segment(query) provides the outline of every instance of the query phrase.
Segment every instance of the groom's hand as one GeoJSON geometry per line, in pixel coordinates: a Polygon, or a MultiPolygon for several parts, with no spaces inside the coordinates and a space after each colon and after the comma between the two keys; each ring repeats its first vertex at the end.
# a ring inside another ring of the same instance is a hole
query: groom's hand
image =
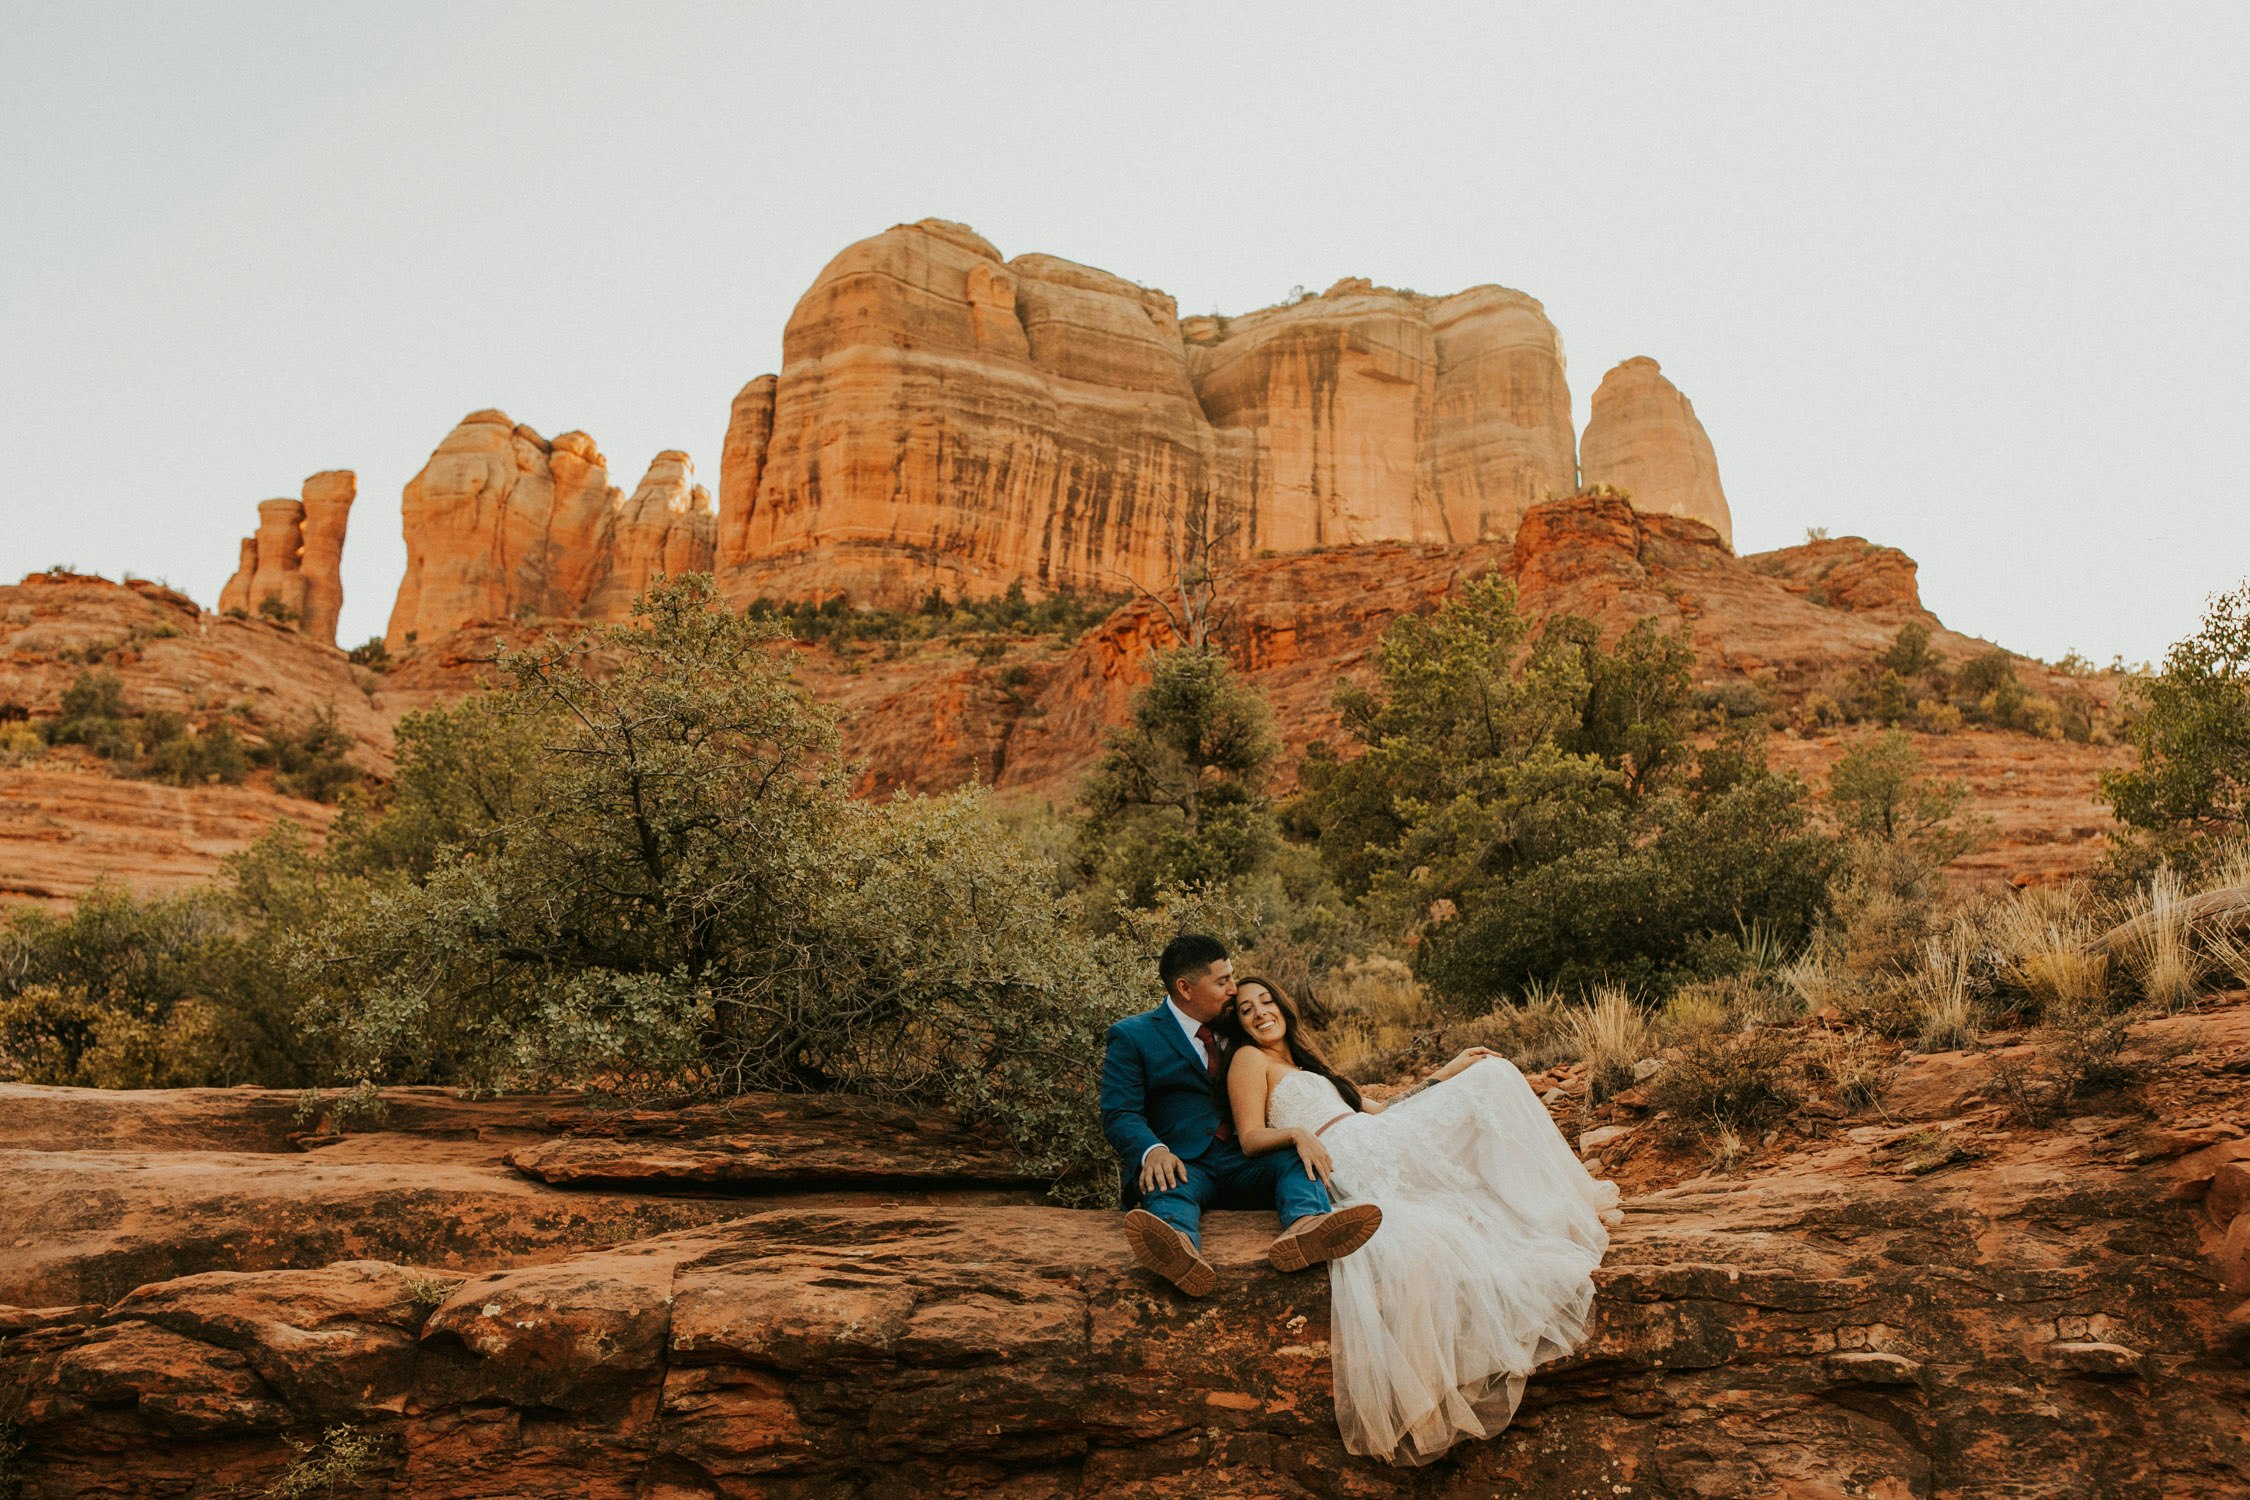
{"type": "Polygon", "coordinates": [[[1184,1183],[1186,1175],[1184,1162],[1166,1146],[1158,1145],[1147,1153],[1141,1166],[1138,1179],[1139,1190],[1144,1197],[1155,1192],[1170,1190],[1184,1183]]]}

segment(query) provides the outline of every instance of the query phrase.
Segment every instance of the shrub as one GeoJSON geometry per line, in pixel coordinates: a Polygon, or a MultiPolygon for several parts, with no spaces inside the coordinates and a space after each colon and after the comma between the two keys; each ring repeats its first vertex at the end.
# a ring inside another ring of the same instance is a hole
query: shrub
{"type": "Polygon", "coordinates": [[[2250,819],[2250,583],[2212,600],[2198,631],[2169,649],[2161,672],[2127,686],[2127,735],[2139,755],[2133,769],[2103,773],[2100,792],[2123,824],[2168,846],[2243,830],[2250,819]]]}
{"type": "Polygon", "coordinates": [[[1821,905],[1831,847],[1809,829],[1799,784],[1766,768],[1748,736],[1691,752],[1686,732],[1693,715],[1688,648],[1644,621],[1605,650],[1590,623],[1562,616],[1533,632],[1505,578],[1473,580],[1434,614],[1394,621],[1378,654],[1376,686],[1340,691],[1337,704],[1362,751],[1354,760],[1308,753],[1288,825],[1311,834],[1344,893],[1365,893],[1371,913],[1409,938],[1417,973],[1449,1004],[1465,1010],[1526,993],[1535,982],[1579,988],[1609,981],[1652,988],[1705,972],[1721,938],[1755,921],[1793,939],[1821,905]]]}
{"type": "Polygon", "coordinates": [[[44,754],[46,741],[27,724],[19,722],[0,723],[0,766],[13,766],[25,764],[38,759],[44,754]]]}
{"type": "Polygon", "coordinates": [[[370,1493],[370,1479],[383,1462],[386,1447],[380,1438],[351,1424],[339,1424],[326,1428],[316,1443],[291,1443],[298,1455],[280,1477],[264,1493],[268,1500],[335,1500],[370,1493]]]}
{"type": "Polygon", "coordinates": [[[1939,781],[1922,774],[1923,762],[1907,734],[1894,730],[1861,739],[1838,761],[1831,774],[1828,801],[1835,820],[1849,834],[1909,845],[1939,864],[1965,851],[1974,840],[1955,820],[1967,790],[1959,781],[1939,781]]]}
{"type": "MultiPolygon", "coordinates": [[[[68,915],[20,911],[0,926],[0,1046],[27,1082],[96,1087],[167,1087],[297,1083],[313,1063],[296,1036],[282,955],[283,932],[303,914],[292,908],[277,925],[278,906],[263,907],[239,886],[211,886],[180,895],[142,898],[113,885],[97,884],[68,915]]],[[[229,866],[238,871],[271,859],[292,836],[286,828],[229,866]]]]}
{"type": "Polygon", "coordinates": [[[148,773],[155,778],[181,787],[212,783],[239,783],[247,773],[251,758],[231,725],[220,722],[201,732],[183,728],[154,741],[148,757],[148,773]]]}
{"type": "Polygon", "coordinates": [[[519,1087],[568,1082],[640,1098],[724,1097],[746,1089],[841,1090],[953,1108],[1004,1131],[1072,1197],[1099,1196],[1115,1179],[1090,1092],[1104,1028],[1145,1001],[1147,962],[1129,935],[1088,940],[1048,866],[1008,840],[977,794],[875,805],[850,800],[831,717],[794,684],[778,624],[716,610],[708,577],[667,579],[637,605],[635,625],[609,627],[580,643],[501,655],[514,686],[421,721],[392,811],[352,829],[341,858],[361,870],[315,926],[299,974],[311,993],[307,1021],[334,1049],[337,1076],[519,1087]],[[504,746],[523,759],[490,781],[469,761],[478,746],[504,746]],[[598,678],[581,665],[597,647],[617,664],[598,678]],[[392,818],[406,818],[410,836],[384,843],[392,818]]]}
{"type": "Polygon", "coordinates": [[[1236,675],[1222,653],[1214,649],[1182,647],[1157,653],[1149,661],[1150,679],[1133,695],[1129,723],[1109,734],[1103,755],[1079,794],[1087,810],[1080,834],[1080,865],[1106,897],[1139,907],[1152,903],[1160,886],[1228,885],[1274,865],[1279,829],[1263,791],[1280,744],[1264,696],[1236,675]]]}
{"type": "Polygon", "coordinates": [[[339,726],[333,704],[321,709],[301,727],[271,733],[259,756],[262,763],[273,767],[276,787],[286,794],[324,803],[335,802],[342,790],[361,781],[361,772],[348,760],[355,743],[339,726]]]}
{"type": "Polygon", "coordinates": [[[59,714],[42,725],[42,731],[49,744],[82,744],[102,759],[129,760],[139,755],[141,744],[138,721],[125,704],[122,678],[112,669],[80,670],[62,696],[59,714]]]}
{"type": "Polygon", "coordinates": [[[350,663],[378,672],[387,671],[392,662],[384,637],[376,636],[350,649],[346,654],[350,663]]]}
{"type": "Polygon", "coordinates": [[[1892,644],[1878,660],[1879,665],[1902,679],[1909,679],[1929,673],[1939,665],[1939,660],[1930,647],[1930,633],[1927,626],[1919,622],[1910,622],[1900,628],[1892,644]]]}
{"type": "Polygon", "coordinates": [[[299,617],[297,611],[288,605],[277,596],[268,594],[258,602],[256,613],[261,617],[279,623],[294,623],[299,617]]]}
{"type": "Polygon", "coordinates": [[[1711,1032],[1693,1040],[1669,1056],[1648,1085],[1648,1098],[1657,1108],[1671,1112],[1683,1130],[1709,1138],[1731,1130],[1738,1134],[1758,1131],[1796,1105],[1799,1096],[1787,1077],[1795,1046],[1789,1034],[1776,1030],[1711,1032]]]}

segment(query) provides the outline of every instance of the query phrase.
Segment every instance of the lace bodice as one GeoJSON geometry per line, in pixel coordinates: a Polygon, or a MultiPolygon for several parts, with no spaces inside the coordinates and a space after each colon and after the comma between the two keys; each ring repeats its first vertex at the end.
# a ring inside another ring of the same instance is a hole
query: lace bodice
{"type": "Polygon", "coordinates": [[[1267,1124],[1276,1129],[1318,1129],[1339,1114],[1347,1112],[1350,1108],[1330,1080],[1319,1074],[1297,1068],[1285,1073],[1270,1086],[1267,1109],[1267,1124]]]}

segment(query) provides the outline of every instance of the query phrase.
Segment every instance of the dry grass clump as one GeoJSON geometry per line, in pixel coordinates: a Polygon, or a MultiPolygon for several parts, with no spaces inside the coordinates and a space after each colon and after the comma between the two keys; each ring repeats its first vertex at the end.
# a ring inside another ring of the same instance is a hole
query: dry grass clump
{"type": "Polygon", "coordinates": [[[1856,1111],[1878,1105],[1897,1057],[1897,1047],[1868,1032],[1855,1030],[1816,1032],[1804,1060],[1809,1074],[1828,1083],[1843,1108],[1856,1111]]]}
{"type": "Polygon", "coordinates": [[[1571,1014],[1568,1022],[1569,1034],[1588,1073],[1587,1104],[1596,1104],[1634,1084],[1635,1064],[1650,1051],[1652,1032],[1641,1008],[1619,987],[1606,985],[1597,987],[1584,1007],[1571,1014]]]}
{"type": "Polygon", "coordinates": [[[1332,1064],[1346,1076],[1360,1077],[1380,1067],[1380,1060],[1412,1045],[1418,1035],[1438,1028],[1439,1015],[1409,967],[1398,960],[1378,956],[1352,959],[1330,972],[1318,991],[1330,1018],[1320,1030],[1322,1044],[1332,1064]]]}
{"type": "Polygon", "coordinates": [[[2091,947],[2100,925],[2080,884],[2034,888],[1985,909],[1981,933],[1992,950],[1993,966],[2002,983],[2021,993],[2034,1017],[2054,1007],[2084,1007],[2102,1001],[2109,991],[2109,957],[2091,947]]]}
{"type": "Polygon", "coordinates": [[[1959,928],[1944,937],[1926,940],[1921,964],[1910,977],[1915,1003],[1916,1036],[1921,1050],[1929,1052],[1956,1050],[1974,1041],[1978,1020],[1977,1009],[1969,994],[1970,964],[1967,934],[1959,928]]]}
{"type": "Polygon", "coordinates": [[[2127,918],[2133,925],[2131,938],[2122,945],[2121,958],[2145,999],[2169,1012],[2176,1012],[2192,1005],[2214,965],[2198,938],[2191,920],[2188,895],[2177,872],[2166,865],[2159,868],[2130,904],[2127,918]]]}

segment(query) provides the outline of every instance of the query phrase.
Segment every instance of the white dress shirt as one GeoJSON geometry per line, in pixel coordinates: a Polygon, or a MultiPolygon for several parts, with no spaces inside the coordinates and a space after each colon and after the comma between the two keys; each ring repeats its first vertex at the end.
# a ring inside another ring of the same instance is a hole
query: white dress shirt
{"type": "MultiPolygon", "coordinates": [[[[1203,1058],[1207,1071],[1211,1066],[1215,1057],[1215,1037],[1211,1048],[1206,1048],[1197,1037],[1198,1030],[1207,1024],[1195,1020],[1177,1006],[1175,1001],[1168,995],[1165,1004],[1172,1017],[1179,1025],[1195,1053],[1203,1058]]],[[[1164,1143],[1160,1141],[1146,1150],[1141,1160],[1144,1164],[1148,1155],[1164,1143]]]]}

